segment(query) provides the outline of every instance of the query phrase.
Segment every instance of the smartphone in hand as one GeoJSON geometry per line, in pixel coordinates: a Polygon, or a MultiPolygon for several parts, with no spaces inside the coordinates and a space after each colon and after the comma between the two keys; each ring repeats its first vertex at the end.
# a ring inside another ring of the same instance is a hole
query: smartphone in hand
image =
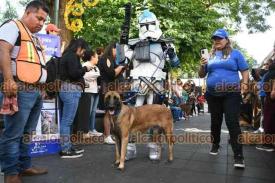
{"type": "Polygon", "coordinates": [[[209,54],[208,49],[201,49],[201,57],[202,57],[208,60],[209,58],[209,54]]]}

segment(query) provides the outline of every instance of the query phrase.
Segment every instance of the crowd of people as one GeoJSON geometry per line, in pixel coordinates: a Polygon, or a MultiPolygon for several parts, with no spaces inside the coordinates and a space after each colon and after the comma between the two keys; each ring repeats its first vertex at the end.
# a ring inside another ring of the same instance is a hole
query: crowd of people
{"type": "MultiPolygon", "coordinates": [[[[46,61],[42,54],[43,49],[35,35],[42,27],[46,20],[49,10],[41,1],[33,1],[28,4],[21,20],[5,22],[0,28],[1,75],[0,79],[4,89],[0,93],[0,101],[17,101],[9,105],[18,105],[19,110],[12,114],[4,116],[4,128],[0,140],[0,156],[1,168],[5,175],[5,182],[21,182],[20,175],[36,175],[48,173],[46,169],[34,167],[31,162],[31,158],[29,154],[29,145],[24,143],[23,135],[31,135],[35,131],[40,113],[45,92],[41,90],[40,85],[46,84],[47,72],[45,68],[46,61]],[[24,90],[18,90],[19,86],[24,86],[24,90]],[[28,88],[28,84],[34,84],[32,88],[28,88]]],[[[229,130],[230,140],[234,154],[234,167],[245,168],[242,144],[237,140],[241,133],[239,122],[241,99],[241,93],[248,93],[249,75],[248,65],[242,53],[237,49],[233,49],[226,29],[217,29],[212,36],[212,49],[208,58],[202,56],[199,71],[199,77],[206,77],[207,86],[206,91],[196,85],[191,79],[184,83],[179,77],[169,85],[170,94],[167,106],[173,114],[174,122],[204,113],[204,104],[206,99],[211,117],[211,127],[212,147],[209,154],[217,155],[220,148],[220,141],[221,127],[224,114],[226,124],[229,130]],[[239,71],[242,76],[242,83],[239,77],[239,71]],[[232,91],[232,84],[237,86],[232,91]]],[[[114,42],[107,45],[105,49],[101,48],[94,49],[82,37],[70,41],[67,47],[59,45],[60,53],[52,56],[60,57],[60,87],[57,95],[61,105],[60,133],[61,145],[60,158],[78,158],[83,156],[84,149],[74,146],[70,140],[72,133],[73,123],[82,123],[83,138],[89,138],[104,135],[104,142],[108,144],[115,144],[110,132],[110,124],[105,119],[103,133],[96,131],[96,112],[98,108],[104,110],[103,102],[105,93],[110,90],[110,84],[117,81],[122,82],[129,78],[125,76],[128,68],[126,64],[117,63],[117,57],[118,44],[114,42]]],[[[132,60],[134,56],[133,67],[130,75],[135,83],[143,83],[142,92],[136,94],[135,106],[142,106],[146,100],[147,104],[157,103],[165,105],[164,101],[155,98],[160,97],[154,93],[160,93],[163,80],[166,76],[161,58],[155,52],[152,57],[140,54],[140,50],[127,48],[132,55],[124,59],[132,60]],[[152,70],[157,64],[143,63],[148,59],[158,63],[156,71],[152,70]],[[142,56],[143,61],[139,63],[137,58],[142,56]],[[154,83],[155,87],[149,87],[148,83],[154,83]],[[143,71],[139,70],[143,64],[143,71]]],[[[266,134],[275,134],[275,115],[274,111],[275,87],[275,76],[274,72],[275,58],[268,60],[269,68],[262,78],[262,82],[271,84],[270,91],[264,91],[263,110],[263,126],[266,134]]],[[[172,44],[168,43],[165,47],[167,56],[173,66],[177,67],[179,63],[172,44]]],[[[155,15],[146,10],[139,20],[141,25],[146,24],[145,19],[151,18],[156,22],[154,26],[159,25],[155,15]]],[[[149,159],[160,159],[160,154],[158,145],[151,145],[149,159]]],[[[48,34],[58,35],[59,29],[51,23],[47,30],[48,34]]],[[[158,51],[163,49],[160,43],[151,46],[149,42],[149,47],[158,51]]],[[[274,149],[273,144],[263,144],[259,149],[274,149]]],[[[156,40],[161,39],[162,31],[158,29],[156,40]]],[[[135,149],[135,143],[129,143],[129,148],[135,149]]],[[[142,32],[140,39],[147,33],[142,32]]],[[[140,26],[143,32],[144,27],[140,26]]],[[[124,97],[123,93],[119,93],[124,97]]]]}
{"type": "Polygon", "coordinates": [[[169,101],[169,105],[173,115],[174,122],[178,121],[182,119],[187,120],[191,117],[193,116],[197,116],[204,113],[204,105],[205,101],[203,89],[201,86],[196,86],[193,80],[189,80],[184,83],[180,80],[182,79],[178,79],[172,83],[172,94],[169,101]]]}

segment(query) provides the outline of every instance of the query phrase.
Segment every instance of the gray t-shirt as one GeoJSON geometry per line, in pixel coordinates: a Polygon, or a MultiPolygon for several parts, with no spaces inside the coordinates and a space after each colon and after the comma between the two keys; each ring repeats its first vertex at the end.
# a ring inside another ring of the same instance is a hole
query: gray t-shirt
{"type": "MultiPolygon", "coordinates": [[[[14,46],[11,53],[11,60],[12,72],[15,77],[16,75],[16,64],[15,60],[18,54],[20,48],[19,44],[21,43],[17,43],[17,41],[19,34],[19,30],[15,22],[14,21],[10,21],[2,26],[1,28],[0,26],[0,40],[3,40],[14,46]]],[[[39,82],[41,83],[45,83],[47,77],[47,73],[45,69],[43,67],[42,71],[42,75],[41,78],[39,82]]],[[[38,52],[40,59],[42,65],[45,65],[45,62],[43,58],[42,52],[38,50],[38,52]]],[[[32,34],[33,38],[35,35],[32,34]]]]}

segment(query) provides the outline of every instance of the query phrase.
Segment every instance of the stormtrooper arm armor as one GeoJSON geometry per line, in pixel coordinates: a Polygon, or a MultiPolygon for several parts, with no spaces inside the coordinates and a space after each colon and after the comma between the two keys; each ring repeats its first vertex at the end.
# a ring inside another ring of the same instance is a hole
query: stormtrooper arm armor
{"type": "Polygon", "coordinates": [[[167,45],[166,43],[165,54],[166,52],[166,57],[169,58],[170,63],[172,67],[178,67],[180,63],[179,59],[178,58],[176,53],[175,52],[175,47],[172,43],[168,43],[167,45]]]}
{"type": "Polygon", "coordinates": [[[125,45],[124,47],[125,59],[125,64],[128,64],[132,59],[134,55],[134,51],[131,49],[129,45],[125,45]]]}

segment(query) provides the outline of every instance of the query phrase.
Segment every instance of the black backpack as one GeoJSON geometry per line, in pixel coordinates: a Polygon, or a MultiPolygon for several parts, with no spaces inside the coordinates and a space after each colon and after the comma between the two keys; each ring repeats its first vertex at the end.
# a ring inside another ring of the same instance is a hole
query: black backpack
{"type": "Polygon", "coordinates": [[[47,76],[46,83],[47,85],[46,90],[48,97],[52,98],[56,96],[58,94],[60,87],[60,58],[56,57],[51,57],[51,58],[46,64],[47,76]]]}

